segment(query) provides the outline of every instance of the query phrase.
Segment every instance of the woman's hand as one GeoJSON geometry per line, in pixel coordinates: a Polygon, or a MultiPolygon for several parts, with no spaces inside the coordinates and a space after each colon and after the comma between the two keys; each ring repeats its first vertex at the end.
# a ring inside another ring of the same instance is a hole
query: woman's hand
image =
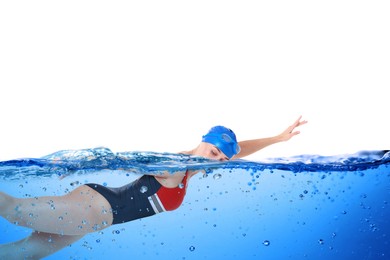
{"type": "Polygon", "coordinates": [[[295,127],[296,128],[307,123],[308,121],[305,120],[301,121],[302,116],[300,116],[296,121],[285,130],[278,136],[281,142],[282,141],[286,141],[290,140],[293,136],[300,134],[300,131],[295,131],[295,127]]]}

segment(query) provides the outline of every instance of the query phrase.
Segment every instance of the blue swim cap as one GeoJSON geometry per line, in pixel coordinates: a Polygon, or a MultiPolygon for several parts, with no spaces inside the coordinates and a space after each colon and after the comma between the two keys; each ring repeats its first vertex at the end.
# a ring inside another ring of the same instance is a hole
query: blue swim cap
{"type": "Polygon", "coordinates": [[[240,148],[237,142],[236,137],[233,131],[223,126],[215,126],[210,129],[208,133],[202,137],[202,142],[206,142],[214,145],[222,151],[229,159],[233,157],[235,155],[239,153],[240,149],[240,148]]]}

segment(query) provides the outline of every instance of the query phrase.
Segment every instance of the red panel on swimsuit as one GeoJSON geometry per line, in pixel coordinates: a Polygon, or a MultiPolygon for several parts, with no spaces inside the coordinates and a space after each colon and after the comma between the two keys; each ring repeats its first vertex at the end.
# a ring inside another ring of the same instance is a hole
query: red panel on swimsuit
{"type": "Polygon", "coordinates": [[[187,174],[186,174],[182,181],[182,183],[177,187],[173,188],[169,188],[162,186],[157,192],[157,194],[159,198],[165,209],[165,210],[170,211],[177,209],[182,203],[184,199],[186,193],[187,183],[187,174]]]}

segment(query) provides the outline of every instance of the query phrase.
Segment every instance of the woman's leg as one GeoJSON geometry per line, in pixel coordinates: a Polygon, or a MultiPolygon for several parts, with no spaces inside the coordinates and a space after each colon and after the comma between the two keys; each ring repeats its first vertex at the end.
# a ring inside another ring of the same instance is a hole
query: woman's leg
{"type": "Polygon", "coordinates": [[[78,236],[66,236],[35,231],[28,237],[19,241],[14,242],[8,244],[0,245],[0,259],[5,259],[9,260],[18,259],[40,259],[44,257],[48,256],[56,252],[78,240],[82,238],[82,235],[78,236]]]}
{"type": "Polygon", "coordinates": [[[82,235],[106,228],[112,224],[113,217],[110,205],[106,199],[96,191],[85,185],[77,188],[68,194],[61,196],[50,196],[31,198],[15,198],[0,192],[0,215],[12,223],[30,228],[36,231],[69,236],[78,235],[82,235]]]}

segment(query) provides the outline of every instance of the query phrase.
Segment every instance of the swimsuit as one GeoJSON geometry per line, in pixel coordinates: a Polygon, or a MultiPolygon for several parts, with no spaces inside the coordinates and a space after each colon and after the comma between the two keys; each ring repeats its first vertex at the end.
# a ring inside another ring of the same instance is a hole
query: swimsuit
{"type": "Polygon", "coordinates": [[[138,179],[128,184],[118,188],[106,187],[99,184],[85,184],[96,191],[106,198],[112,208],[113,216],[113,224],[122,223],[150,216],[166,211],[171,211],[177,209],[182,203],[186,193],[187,179],[187,172],[181,184],[177,187],[173,188],[168,188],[161,185],[153,175],[144,175],[138,179]]]}

